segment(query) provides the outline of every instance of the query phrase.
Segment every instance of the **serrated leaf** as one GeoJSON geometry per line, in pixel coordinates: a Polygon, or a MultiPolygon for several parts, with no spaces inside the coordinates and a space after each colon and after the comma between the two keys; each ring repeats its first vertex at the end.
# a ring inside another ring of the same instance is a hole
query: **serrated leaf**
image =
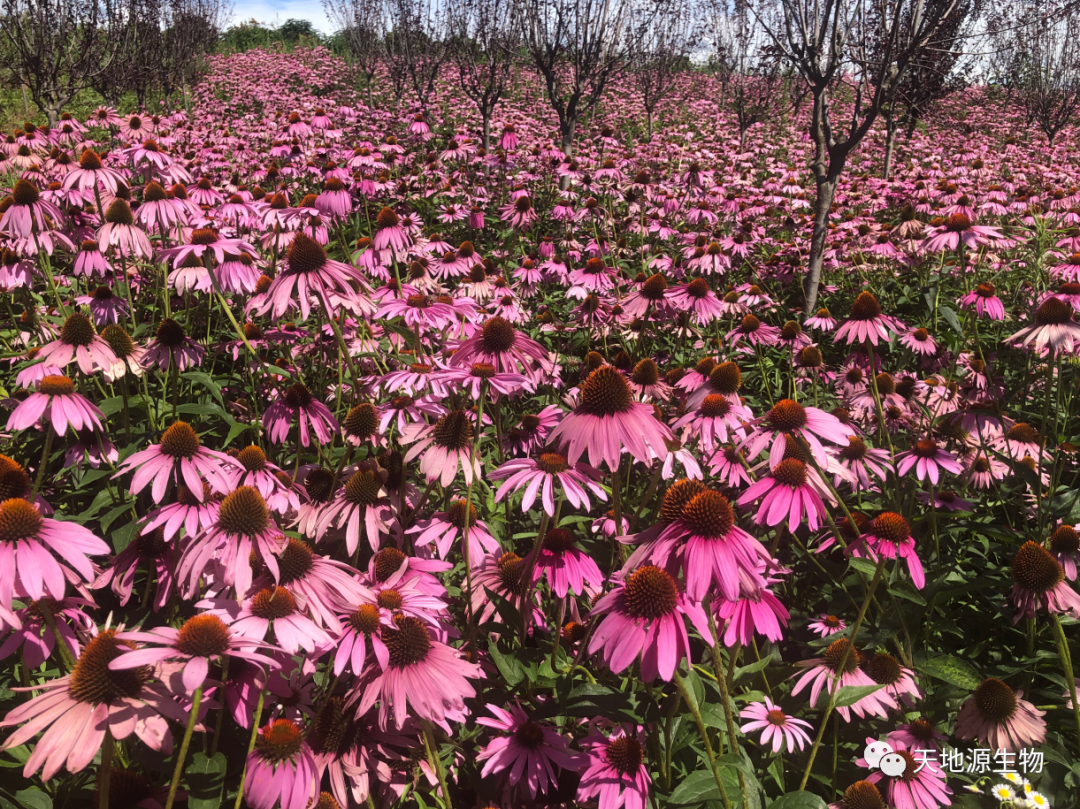
{"type": "Polygon", "coordinates": [[[805,791],[797,791],[788,793],[769,804],[768,809],[826,809],[827,805],[821,797],[805,791]]]}
{"type": "Polygon", "coordinates": [[[865,697],[878,691],[884,688],[884,685],[865,685],[863,686],[842,686],[836,693],[833,703],[834,707],[846,707],[854,704],[865,697]]]}
{"type": "Polygon", "coordinates": [[[916,665],[919,671],[942,681],[970,691],[974,690],[981,684],[982,679],[974,667],[966,661],[951,655],[943,655],[916,665]]]}
{"type": "Polygon", "coordinates": [[[217,809],[222,803],[222,795],[227,766],[227,759],[223,753],[218,752],[211,758],[198,751],[186,769],[188,788],[188,797],[187,801],[189,809],[217,809]]]}

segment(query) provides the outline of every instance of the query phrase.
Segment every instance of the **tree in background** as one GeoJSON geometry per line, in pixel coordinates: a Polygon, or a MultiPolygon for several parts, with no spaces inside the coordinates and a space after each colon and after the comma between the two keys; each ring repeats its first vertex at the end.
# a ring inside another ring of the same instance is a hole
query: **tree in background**
{"type": "Polygon", "coordinates": [[[650,139],[653,133],[654,113],[661,102],[672,97],[680,87],[687,87],[680,80],[690,69],[690,53],[697,37],[690,0],[659,0],[654,3],[639,3],[631,6],[628,23],[626,57],[629,74],[634,85],[641,94],[646,116],[647,131],[650,139]]]}
{"type": "Polygon", "coordinates": [[[384,59],[385,17],[382,0],[323,0],[328,17],[338,25],[353,63],[364,76],[368,107],[372,106],[371,92],[375,77],[384,59]]]}
{"type": "Polygon", "coordinates": [[[109,69],[116,57],[124,52],[130,30],[124,18],[122,4],[113,0],[0,0],[0,34],[9,46],[10,67],[24,84],[33,100],[54,125],[58,120],[61,110],[100,74],[109,69]]]}
{"type": "Polygon", "coordinates": [[[518,15],[513,0],[462,0],[449,6],[450,58],[456,67],[461,89],[476,106],[481,117],[483,149],[490,149],[492,115],[497,104],[506,91],[509,84],[516,46],[519,41],[518,15]]]}

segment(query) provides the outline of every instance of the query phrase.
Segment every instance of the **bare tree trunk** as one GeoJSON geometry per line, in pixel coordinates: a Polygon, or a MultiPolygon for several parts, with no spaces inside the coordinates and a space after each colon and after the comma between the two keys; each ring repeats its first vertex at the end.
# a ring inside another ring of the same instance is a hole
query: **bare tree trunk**
{"type": "Polygon", "coordinates": [[[885,116],[886,126],[886,140],[883,173],[883,179],[887,179],[890,177],[894,154],[895,143],[898,126],[898,122],[895,120],[894,116],[891,112],[885,116]]]}
{"type": "Polygon", "coordinates": [[[491,112],[486,109],[482,111],[483,121],[483,147],[486,152],[490,150],[491,128],[491,112]]]}
{"type": "Polygon", "coordinates": [[[651,141],[653,134],[653,113],[652,109],[647,107],[646,109],[647,117],[647,135],[651,141]]]}
{"type": "Polygon", "coordinates": [[[805,312],[811,315],[815,310],[822,274],[826,238],[828,233],[828,223],[831,209],[838,183],[839,171],[835,174],[831,171],[827,174],[816,178],[815,216],[807,274],[804,287],[805,299],[805,312]]]}
{"type": "MultiPolygon", "coordinates": [[[[566,158],[570,158],[573,154],[574,142],[574,138],[576,127],[576,119],[569,119],[562,128],[562,150],[566,158]]],[[[564,175],[560,181],[560,190],[565,191],[569,189],[570,181],[569,175],[564,175]]]]}
{"type": "Polygon", "coordinates": [[[30,115],[29,106],[27,91],[25,83],[21,83],[21,88],[24,116],[28,119],[30,115]]]}

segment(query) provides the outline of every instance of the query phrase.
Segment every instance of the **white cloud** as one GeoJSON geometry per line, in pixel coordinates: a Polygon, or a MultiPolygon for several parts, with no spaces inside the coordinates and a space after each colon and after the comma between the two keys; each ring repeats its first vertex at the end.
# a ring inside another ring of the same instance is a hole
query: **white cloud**
{"type": "Polygon", "coordinates": [[[321,32],[325,34],[332,33],[336,26],[328,18],[321,0],[241,0],[234,4],[230,24],[242,22],[252,19],[268,25],[279,25],[290,19],[308,20],[321,32]]]}

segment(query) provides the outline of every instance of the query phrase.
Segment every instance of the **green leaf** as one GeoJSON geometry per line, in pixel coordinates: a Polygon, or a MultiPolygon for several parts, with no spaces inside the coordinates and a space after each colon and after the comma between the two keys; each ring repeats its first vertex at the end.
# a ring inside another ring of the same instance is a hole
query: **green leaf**
{"type": "Polygon", "coordinates": [[[53,805],[52,799],[45,793],[35,788],[21,790],[15,793],[15,798],[19,801],[20,805],[29,809],[52,809],[53,805]]]}
{"type": "Polygon", "coordinates": [[[218,752],[211,759],[201,752],[196,752],[186,770],[188,789],[188,797],[187,801],[189,809],[216,809],[221,805],[223,788],[227,767],[227,760],[223,752],[218,752]]]}
{"type": "Polygon", "coordinates": [[[500,673],[506,681],[509,686],[513,687],[522,681],[525,677],[525,671],[520,661],[515,657],[509,655],[505,655],[498,649],[496,644],[491,643],[488,650],[500,673]]]}
{"type": "Polygon", "coordinates": [[[836,693],[833,703],[834,707],[846,707],[854,704],[863,698],[880,690],[886,686],[882,685],[866,685],[864,686],[843,686],[836,693]]]}
{"type": "Polygon", "coordinates": [[[690,773],[672,793],[668,803],[680,805],[696,804],[711,800],[720,800],[720,795],[712,772],[706,768],[690,773]]]}
{"type": "Polygon", "coordinates": [[[935,678],[969,691],[973,691],[981,684],[982,680],[977,671],[971,664],[966,661],[951,655],[944,655],[923,662],[916,667],[919,671],[935,678]]]}
{"type": "Polygon", "coordinates": [[[852,556],[849,561],[850,566],[856,570],[871,578],[875,575],[876,569],[875,563],[863,558],[852,556]]]}
{"type": "Polygon", "coordinates": [[[217,401],[224,407],[224,402],[221,393],[221,388],[207,373],[199,371],[193,371],[181,374],[181,378],[197,383],[207,388],[217,401]]]}
{"type": "Polygon", "coordinates": [[[923,596],[917,591],[911,583],[905,580],[887,588],[889,593],[898,598],[902,598],[921,606],[926,606],[927,602],[923,596]]]}
{"type": "Polygon", "coordinates": [[[759,660],[745,666],[736,667],[733,678],[733,682],[737,682],[743,677],[747,675],[755,674],[763,670],[773,662],[771,655],[759,660]]]}
{"type": "Polygon", "coordinates": [[[942,306],[939,310],[942,316],[958,335],[963,335],[963,330],[956,311],[946,306],[942,306]]]}
{"type": "Polygon", "coordinates": [[[700,677],[692,668],[684,679],[688,693],[698,707],[704,705],[705,699],[705,689],[700,677]]]}
{"type": "Polygon", "coordinates": [[[820,797],[804,791],[797,791],[788,793],[774,801],[769,805],[769,809],[826,809],[827,805],[824,800],[820,797]]]}

